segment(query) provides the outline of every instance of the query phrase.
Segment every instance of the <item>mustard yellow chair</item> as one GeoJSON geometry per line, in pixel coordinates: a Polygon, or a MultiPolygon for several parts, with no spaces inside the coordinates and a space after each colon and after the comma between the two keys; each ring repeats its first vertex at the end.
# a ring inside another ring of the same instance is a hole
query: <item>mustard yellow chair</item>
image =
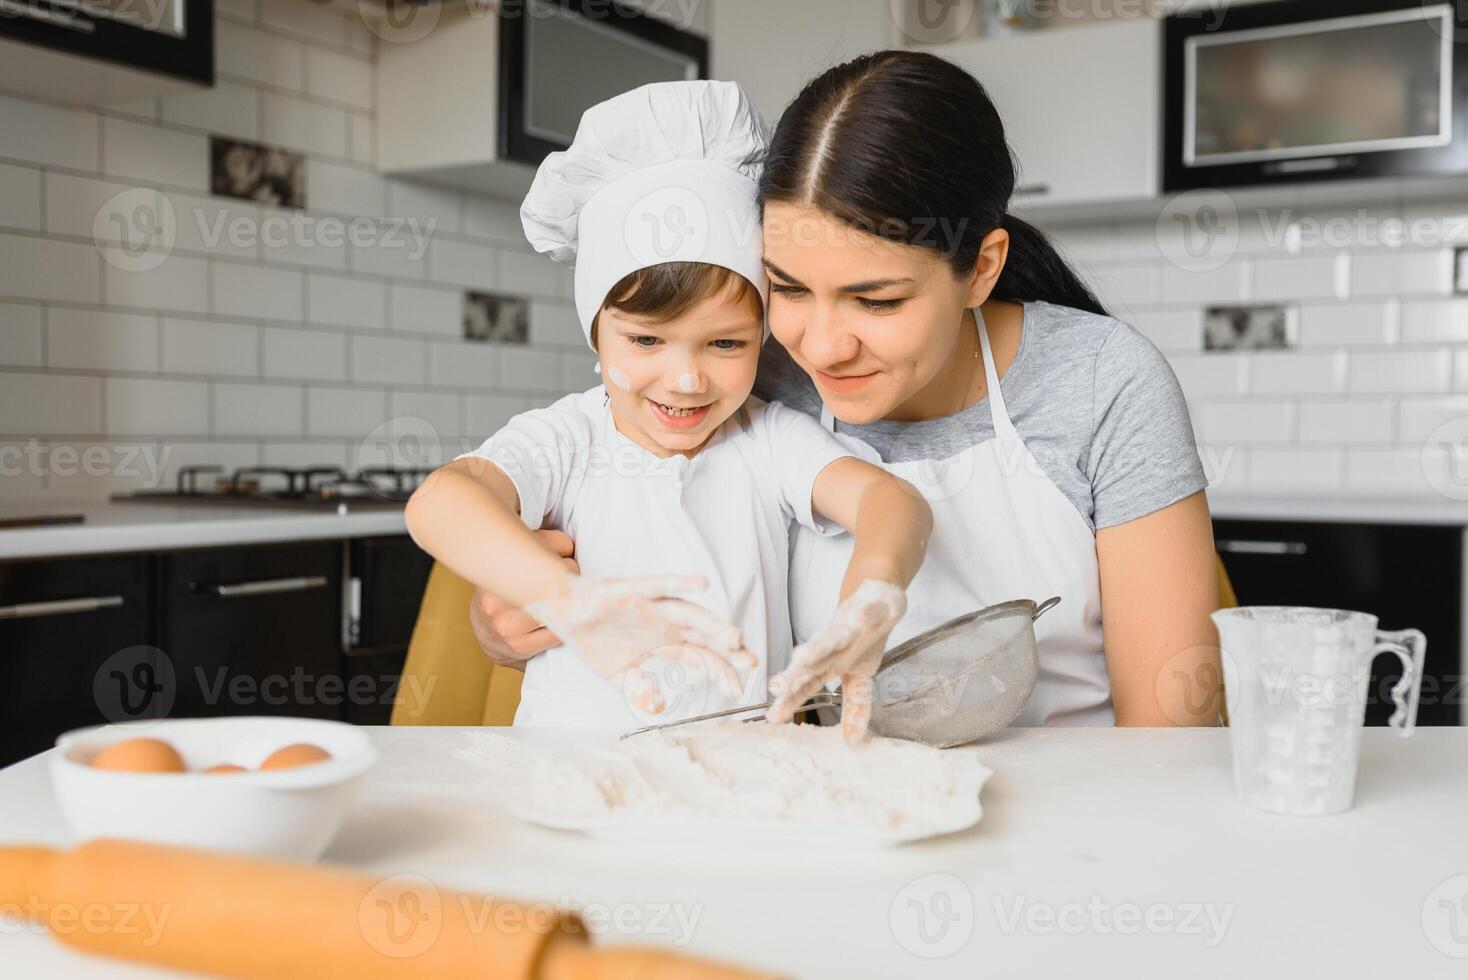
{"type": "MultiPolygon", "coordinates": [[[[474,591],[470,583],[436,562],[425,590],[403,670],[403,677],[391,718],[392,725],[482,726],[507,726],[512,723],[519,700],[523,672],[493,664],[479,647],[469,623],[469,605],[474,591]]],[[[1218,559],[1219,608],[1231,608],[1239,605],[1223,563],[1218,559]]]]}
{"type": "Polygon", "coordinates": [[[481,726],[510,726],[519,702],[522,671],[494,665],[482,651],[470,628],[469,609],[474,590],[471,584],[442,565],[435,562],[426,587],[410,643],[391,719],[392,725],[481,726]]]}
{"type": "Polygon", "coordinates": [[[1235,608],[1239,605],[1238,600],[1221,557],[1216,559],[1219,587],[1219,609],[1235,608]]]}

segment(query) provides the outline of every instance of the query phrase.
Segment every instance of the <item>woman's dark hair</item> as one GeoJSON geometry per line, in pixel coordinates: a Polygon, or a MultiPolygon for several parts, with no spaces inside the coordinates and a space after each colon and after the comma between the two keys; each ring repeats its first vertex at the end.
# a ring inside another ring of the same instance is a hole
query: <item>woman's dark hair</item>
{"type": "MultiPolygon", "coordinates": [[[[666,323],[680,316],[705,299],[734,290],[733,302],[760,301],[759,292],[743,276],[725,267],[693,261],[663,263],[641,268],[623,277],[609,291],[602,307],[655,324],[666,323]]],[[[591,336],[593,345],[597,342],[599,311],[593,320],[591,336]]]]}
{"type": "Polygon", "coordinates": [[[991,295],[1010,302],[1041,300],[1105,315],[1106,310],[1039,229],[1005,212],[1017,178],[1001,120],[983,86],[962,68],[928,53],[888,50],[860,57],[828,70],[807,84],[783,113],[773,135],[760,186],[761,205],[778,202],[812,206],[853,227],[887,239],[934,250],[946,258],[957,276],[972,273],[984,235],[1001,226],[1011,235],[1007,261],[991,295]]]}

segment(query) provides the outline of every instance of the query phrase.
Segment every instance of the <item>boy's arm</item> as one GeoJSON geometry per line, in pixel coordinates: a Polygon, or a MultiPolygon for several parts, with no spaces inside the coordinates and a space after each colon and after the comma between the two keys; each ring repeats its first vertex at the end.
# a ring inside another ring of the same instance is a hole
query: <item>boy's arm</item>
{"type": "Polygon", "coordinates": [[[842,457],[823,468],[812,486],[812,509],[853,533],[854,547],[840,590],[840,600],[845,600],[867,579],[883,580],[905,590],[922,565],[933,524],[930,507],[916,488],[877,466],[853,457],[842,457]]]}
{"type": "Polygon", "coordinates": [[[832,679],[839,679],[842,689],[842,730],[850,742],[865,738],[873,707],[873,679],[885,651],[887,638],[907,609],[905,591],[922,564],[932,527],[932,510],[915,488],[872,464],[848,456],[832,462],[818,474],[812,488],[813,509],[853,532],[854,548],[841,586],[840,601],[832,621],[792,652],[789,667],[770,681],[775,698],[767,717],[777,723],[790,720],[800,705],[832,679]]]}
{"type": "MultiPolygon", "coordinates": [[[[742,687],[735,665],[754,666],[756,657],[744,647],[740,629],[722,622],[705,608],[677,598],[676,593],[706,589],[706,580],[687,576],[648,576],[587,582],[565,569],[560,558],[544,548],[519,517],[520,499],[514,484],[502,469],[483,457],[464,457],[435,470],[408,501],[405,516],[410,534],[421,547],[466,579],[521,606],[577,649],[577,653],[594,670],[607,678],[631,670],[656,653],[691,670],[712,670],[736,698],[742,687]]],[[[658,685],[642,672],[629,675],[623,691],[643,710],[657,714],[667,706],[658,685]]]]}
{"type": "Polygon", "coordinates": [[[405,516],[409,532],[419,546],[469,582],[521,606],[569,592],[574,577],[558,557],[544,548],[519,517],[520,500],[514,484],[501,468],[483,457],[467,457],[448,463],[432,473],[413,494],[406,507],[405,516]]]}

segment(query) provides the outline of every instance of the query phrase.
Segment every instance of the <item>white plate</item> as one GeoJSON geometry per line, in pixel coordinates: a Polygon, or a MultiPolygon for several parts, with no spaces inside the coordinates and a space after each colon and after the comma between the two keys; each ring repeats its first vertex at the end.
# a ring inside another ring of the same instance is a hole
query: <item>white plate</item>
{"type": "MultiPolygon", "coordinates": [[[[694,824],[681,820],[662,822],[616,818],[600,819],[568,818],[564,815],[540,812],[518,801],[507,804],[507,809],[516,818],[550,829],[580,832],[596,838],[624,842],[675,843],[709,845],[872,847],[893,846],[962,831],[978,824],[982,814],[981,806],[976,804],[971,814],[950,824],[886,829],[814,823],[736,821],[724,824],[709,822],[694,824]]],[[[993,772],[985,769],[985,780],[993,772]]]]}
{"type": "MultiPolygon", "coordinates": [[[[504,752],[484,751],[481,759],[519,766],[497,781],[518,789],[500,800],[514,817],[540,826],[626,842],[876,847],[895,845],[961,831],[975,825],[982,816],[980,793],[992,772],[980,762],[973,747],[945,751],[889,739],[876,739],[855,750],[841,741],[839,730],[797,726],[754,726],[715,723],[640,737],[637,741],[562,748],[517,759],[504,752]],[[784,819],[782,812],[794,812],[803,819],[784,819]],[[902,817],[888,825],[886,813],[902,817]]],[[[514,744],[502,739],[495,742],[502,751],[514,744]]]]}

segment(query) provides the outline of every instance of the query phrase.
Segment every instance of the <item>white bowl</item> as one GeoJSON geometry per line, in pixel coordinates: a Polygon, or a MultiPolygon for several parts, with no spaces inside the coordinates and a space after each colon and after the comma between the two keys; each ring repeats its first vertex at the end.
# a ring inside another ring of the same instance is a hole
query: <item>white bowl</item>
{"type": "Polygon", "coordinates": [[[235,717],[208,719],[175,719],[78,729],[60,736],[49,766],[54,797],[77,840],[115,837],[304,861],[315,860],[335,836],[345,818],[362,777],[377,762],[377,753],[364,729],[338,722],[302,718],[235,717]],[[137,773],[96,769],[89,763],[103,747],[137,736],[162,739],[178,750],[189,770],[185,773],[137,773]],[[327,761],[288,770],[205,775],[201,769],[227,762],[252,770],[277,749],[298,742],[316,744],[333,756],[327,761]]]}

